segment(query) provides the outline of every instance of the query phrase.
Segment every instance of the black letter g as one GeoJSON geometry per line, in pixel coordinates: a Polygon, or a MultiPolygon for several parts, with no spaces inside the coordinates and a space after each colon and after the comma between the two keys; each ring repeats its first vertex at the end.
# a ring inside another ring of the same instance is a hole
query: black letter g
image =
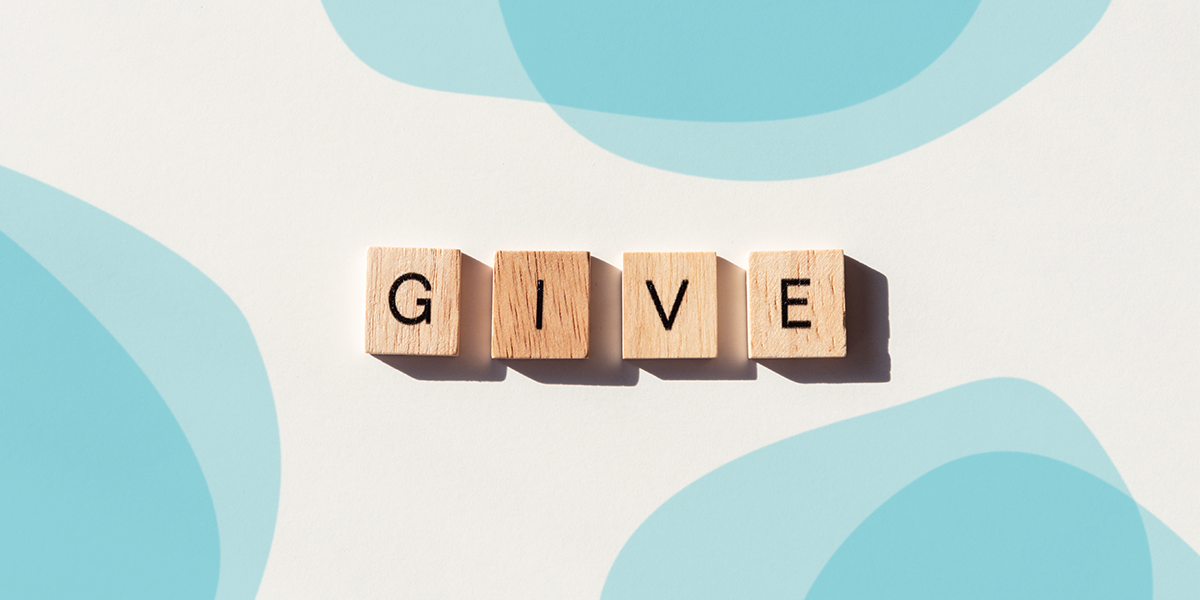
{"type": "Polygon", "coordinates": [[[420,274],[411,272],[401,275],[392,285],[389,294],[389,305],[392,315],[403,324],[414,325],[423,322],[427,324],[431,323],[431,299],[427,298],[416,299],[416,305],[424,307],[423,313],[413,318],[406,317],[400,313],[396,305],[396,296],[399,286],[408,280],[415,280],[422,284],[426,292],[431,290],[431,285],[427,278],[420,274]]]}

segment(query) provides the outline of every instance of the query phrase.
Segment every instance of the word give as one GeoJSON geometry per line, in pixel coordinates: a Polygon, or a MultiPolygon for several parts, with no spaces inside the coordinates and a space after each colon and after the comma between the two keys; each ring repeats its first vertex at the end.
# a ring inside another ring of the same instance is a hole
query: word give
{"type": "MultiPolygon", "coordinates": [[[[583,359],[589,355],[590,254],[585,251],[498,251],[493,262],[491,356],[497,359],[583,359]]],[[[750,358],[844,357],[846,353],[844,259],[842,250],[750,252],[747,272],[748,344],[750,358]]],[[[622,357],[628,359],[715,358],[717,351],[717,268],[715,252],[632,252],[623,254],[622,289],[622,357]]],[[[366,353],[377,354],[456,356],[459,350],[459,310],[462,256],[460,250],[444,249],[370,247],[368,254],[366,325],[366,353]]]]}

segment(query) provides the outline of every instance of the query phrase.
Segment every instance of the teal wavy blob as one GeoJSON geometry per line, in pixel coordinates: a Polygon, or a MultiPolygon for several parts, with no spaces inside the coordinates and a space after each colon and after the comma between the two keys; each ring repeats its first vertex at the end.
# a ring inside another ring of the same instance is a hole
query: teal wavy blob
{"type": "Polygon", "coordinates": [[[670,1],[618,0],[563,2],[552,0],[500,0],[508,31],[522,64],[543,98],[551,104],[617,114],[691,121],[758,121],[800,117],[843,108],[873,98],[911,79],[947,49],[969,20],[980,0],[911,0],[906,2],[779,0],[676,0],[670,1]]]}
{"type": "Polygon", "coordinates": [[[280,485],[280,443],[274,403],[263,363],[247,321],[229,297],[193,265],[136,229],[64,192],[0,167],[0,230],[49,271],[104,327],[144,373],[181,428],[207,483],[220,539],[220,573],[215,597],[219,600],[255,598],[263,574],[275,527],[280,485]]]}
{"type": "Polygon", "coordinates": [[[571,127],[601,147],[630,160],[676,172],[734,180],[777,180],[821,176],[875,163],[919,147],[967,123],[1022,88],[1083,40],[1107,9],[1108,0],[954,0],[895,3],[847,2],[605,2],[565,3],[540,0],[455,0],[445,3],[374,0],[322,0],[332,24],[350,49],[372,68],[399,81],[434,89],[548,102],[571,127]]]}
{"type": "Polygon", "coordinates": [[[219,545],[215,513],[200,467],[177,423],[149,380],[100,323],[42,267],[5,236],[0,234],[0,280],[5,281],[0,299],[0,554],[0,598],[212,599],[216,589],[219,569],[219,545]]]}
{"type": "Polygon", "coordinates": [[[498,0],[440,0],[436,2],[413,0],[322,0],[323,6],[337,33],[353,53],[368,66],[389,78],[416,86],[443,91],[526,100],[540,100],[540,96],[526,75],[505,28],[498,0]]]}
{"type": "Polygon", "coordinates": [[[1108,0],[982,0],[973,17],[952,45],[925,70],[896,88],[862,103],[826,113],[793,119],[740,123],[701,122],[628,116],[557,105],[551,105],[570,126],[596,144],[616,154],[647,165],[681,173],[736,180],[778,180],[820,176],[857,168],[896,156],[941,137],[989,110],[1038,76],[1085,38],[1106,10],[1108,0]]]}
{"type": "MultiPolygon", "coordinates": [[[[885,503],[935,469],[966,457],[997,452],[1013,452],[1044,457],[1078,470],[1127,498],[1128,489],[1094,436],[1070,408],[1045,388],[1017,379],[994,379],[967,384],[910,403],[794,436],[741,457],[690,484],[652,513],[626,542],[611,568],[602,593],[604,599],[798,598],[808,594],[835,553],[885,503]]],[[[1144,528],[1154,569],[1155,599],[1196,597],[1200,591],[1200,556],[1160,524],[1144,528]],[[1159,595],[1159,582],[1176,594],[1159,595]]],[[[1122,539],[1129,519],[1113,523],[1113,535],[1122,539]]],[[[1142,522],[1157,523],[1142,509],[1142,522]]],[[[923,503],[933,505],[927,494],[917,494],[923,503]]],[[[870,571],[871,565],[856,565],[870,571]]]]}
{"type": "Polygon", "coordinates": [[[1151,550],[1153,571],[1153,591],[1155,600],[1193,600],[1200,592],[1200,555],[1189,546],[1173,531],[1148,511],[1139,506],[1151,550]]]}
{"type": "Polygon", "coordinates": [[[1063,598],[1086,598],[1092,600],[1149,600],[1153,597],[1150,552],[1137,503],[1101,480],[1064,463],[1023,453],[987,453],[956,460],[917,479],[884,503],[851,534],[828,561],[807,595],[808,600],[843,600],[893,598],[1000,600],[1019,598],[1026,600],[1059,600],[1063,598]]]}

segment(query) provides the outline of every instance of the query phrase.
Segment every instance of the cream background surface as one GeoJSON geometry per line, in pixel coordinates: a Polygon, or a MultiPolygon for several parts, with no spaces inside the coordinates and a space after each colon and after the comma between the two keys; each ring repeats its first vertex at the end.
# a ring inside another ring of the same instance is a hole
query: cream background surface
{"type": "Polygon", "coordinates": [[[360,63],[336,36],[318,1],[300,2],[37,2],[0,5],[0,164],[64,190],[126,221],[182,255],[219,284],[245,313],[262,351],[275,396],[282,440],[282,485],[277,532],[259,598],[597,598],[612,560],[638,524],[674,492],[725,462],[784,437],[978,379],[1011,375],[1040,383],[1064,399],[1100,439],[1138,500],[1196,548],[1200,548],[1200,220],[1200,21],[1194,1],[1115,1],[1091,35],[1047,72],[992,110],[936,142],[876,165],[816,179],[767,183],[719,181],[658,171],[610,154],[574,133],[545,105],[419,89],[387,79],[360,63]],[[361,352],[365,253],[369,245],[456,247],[486,264],[497,249],[581,249],[619,267],[623,250],[710,250],[743,268],[750,250],[836,247],[888,277],[891,382],[800,385],[761,367],[751,381],[662,381],[643,370],[635,387],[546,386],[510,369],[501,382],[418,381],[361,352]]]}

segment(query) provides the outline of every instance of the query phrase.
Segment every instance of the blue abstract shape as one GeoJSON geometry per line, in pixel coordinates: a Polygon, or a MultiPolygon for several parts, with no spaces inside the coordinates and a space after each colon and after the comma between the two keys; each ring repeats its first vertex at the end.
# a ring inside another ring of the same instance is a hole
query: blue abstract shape
{"type": "Polygon", "coordinates": [[[960,459],[931,471],[897,493],[867,518],[835,552],[806,595],[809,600],[843,600],[893,598],[1000,600],[1059,600],[1063,598],[1134,600],[1152,598],[1151,557],[1138,506],[1131,498],[1091,475],[1058,461],[1023,453],[987,453],[960,459]]]}
{"type": "Polygon", "coordinates": [[[55,279],[7,237],[0,234],[0,279],[5,283],[0,306],[0,516],[0,598],[211,599],[216,590],[219,566],[219,545],[216,518],[202,472],[182,432],[150,381],[100,323],[55,279]]]}
{"type": "MultiPolygon", "coordinates": [[[[985,453],[1016,452],[1046,457],[1085,472],[1126,497],[1128,490],[1095,437],[1068,406],[1047,390],[1029,382],[1013,379],[994,379],[967,384],[910,403],[794,436],[741,457],[693,482],[652,513],[627,542],[611,568],[601,596],[606,599],[798,598],[807,594],[825,566],[856,529],[892,497],[934,469],[960,459],[985,453]]],[[[1157,581],[1161,579],[1196,598],[1200,561],[1193,549],[1153,530],[1148,538],[1157,581]]]]}
{"type": "Polygon", "coordinates": [[[1196,552],[1173,531],[1143,507],[1139,507],[1151,550],[1153,573],[1153,587],[1155,600],[1193,600],[1200,595],[1200,555],[1196,552]]]}
{"type": "Polygon", "coordinates": [[[984,0],[955,42],[926,69],[902,85],[870,100],[832,112],[793,119],[740,123],[700,122],[627,116],[556,105],[551,106],[575,130],[610,152],[647,165],[687,174],[737,180],[777,180],[819,176],[849,170],[891,158],[935,140],[974,119],[1022,88],[1083,40],[1107,9],[1107,0],[1058,0],[1046,3],[1036,0],[984,0]]]}
{"type": "Polygon", "coordinates": [[[763,2],[749,4],[713,1],[685,3],[558,3],[541,0],[454,0],[448,3],[324,0],[325,11],[349,48],[373,68],[397,80],[436,89],[548,102],[573,129],[611,152],[646,165],[682,173],[736,180],[779,180],[818,176],[861,167],[912,150],[965,124],[1022,88],[1083,40],[1107,9],[1108,0],[997,0],[893,3],[763,2]]]}
{"type": "Polygon", "coordinates": [[[216,600],[255,598],[273,538],[280,486],[280,445],[274,403],[262,359],[245,318],[227,295],[194,266],[146,235],[107,214],[54,188],[0,167],[0,229],[31,255],[83,304],[125,350],[157,390],[186,436],[207,483],[220,535],[220,571],[216,600]]]}
{"type": "Polygon", "coordinates": [[[819,114],[862,102],[899,86],[925,68],[949,47],[975,11],[980,0],[915,0],[885,3],[869,0],[779,2],[775,0],[677,0],[671,1],[617,0],[566,2],[551,0],[500,0],[508,31],[522,64],[543,98],[550,104],[617,114],[690,121],[764,121],[819,114]]]}
{"type": "Polygon", "coordinates": [[[336,31],[352,52],[369,67],[392,79],[428,89],[525,100],[540,101],[540,97],[525,72],[504,27],[503,17],[497,0],[441,0],[437,2],[393,0],[322,0],[324,8],[336,31]]]}

